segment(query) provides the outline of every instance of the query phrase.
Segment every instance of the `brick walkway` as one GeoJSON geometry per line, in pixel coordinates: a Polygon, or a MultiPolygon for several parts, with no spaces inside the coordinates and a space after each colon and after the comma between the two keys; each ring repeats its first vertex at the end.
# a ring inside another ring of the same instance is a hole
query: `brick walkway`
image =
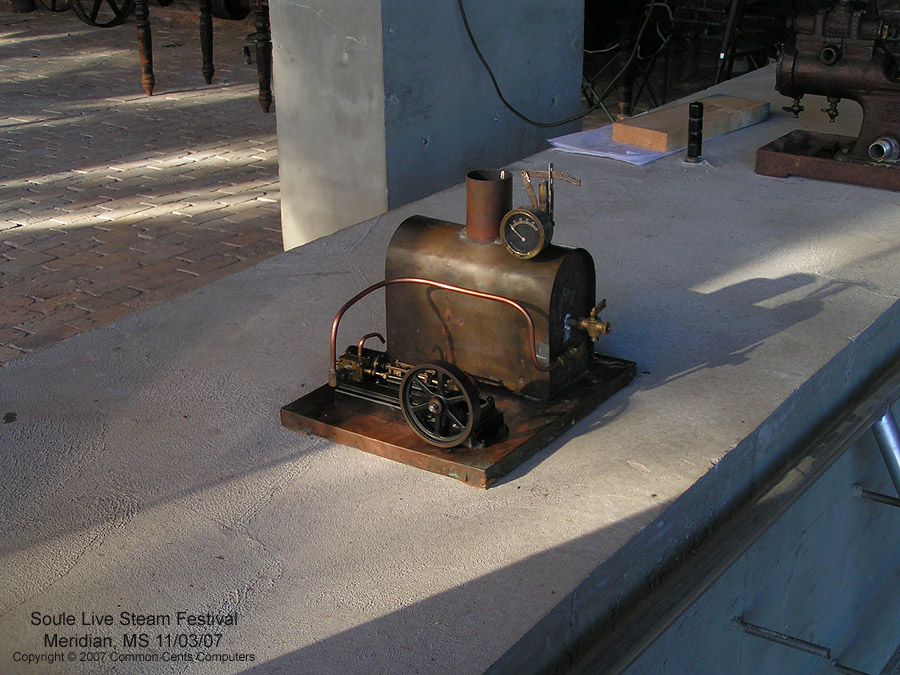
{"type": "Polygon", "coordinates": [[[87,26],[72,13],[0,14],[0,316],[0,365],[247,267],[281,251],[280,208],[274,111],[264,115],[257,102],[256,68],[244,60],[245,37],[254,31],[252,16],[241,22],[215,20],[214,39],[215,77],[211,86],[202,80],[197,22],[188,3],[164,8],[151,1],[156,91],[148,98],[142,91],[133,17],[121,26],[106,29],[87,26]]]}

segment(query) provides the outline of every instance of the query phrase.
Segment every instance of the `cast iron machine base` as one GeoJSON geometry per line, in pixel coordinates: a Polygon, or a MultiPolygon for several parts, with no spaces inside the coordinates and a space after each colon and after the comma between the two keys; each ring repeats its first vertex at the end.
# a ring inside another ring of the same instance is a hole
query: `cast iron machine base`
{"type": "Polygon", "coordinates": [[[758,149],[755,170],[757,174],[782,178],[792,175],[823,180],[835,181],[893,190],[900,190],[900,171],[895,163],[865,161],[851,156],[851,150],[858,140],[852,137],[796,130],[758,149]]]}
{"type": "Polygon", "coordinates": [[[839,115],[838,105],[842,99],[854,100],[862,107],[863,119],[857,138],[804,131],[795,131],[758,149],[756,170],[759,174],[780,177],[794,175],[896,190],[900,188],[900,29],[900,17],[895,10],[883,9],[881,15],[871,16],[856,3],[842,1],[830,8],[819,9],[815,14],[801,14],[793,20],[793,39],[780,49],[776,71],[776,90],[794,99],[792,105],[782,109],[796,117],[806,108],[800,103],[805,93],[825,96],[829,106],[821,109],[833,123],[839,115]]]}

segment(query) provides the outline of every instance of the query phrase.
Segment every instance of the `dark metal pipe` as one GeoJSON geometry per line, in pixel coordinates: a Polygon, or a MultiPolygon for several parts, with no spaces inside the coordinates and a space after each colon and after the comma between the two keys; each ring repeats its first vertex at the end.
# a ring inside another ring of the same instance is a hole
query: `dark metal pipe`
{"type": "Polygon", "coordinates": [[[900,499],[887,495],[865,489],[858,485],[854,485],[852,488],[852,494],[857,497],[880,503],[897,507],[900,507],[900,499]]]}
{"type": "Polygon", "coordinates": [[[149,21],[148,0],[137,0],[135,14],[137,22],[137,36],[139,51],[139,57],[141,65],[141,79],[142,85],[147,95],[151,95],[155,87],[155,79],[153,71],[152,40],[152,35],[149,21]]]}
{"type": "Polygon", "coordinates": [[[732,0],[730,5],[724,33],[723,41],[718,60],[714,83],[718,84],[731,78],[738,39],[740,33],[744,10],[745,0],[732,0]]]}
{"type": "Polygon", "coordinates": [[[696,163],[701,162],[703,118],[704,106],[701,101],[692,101],[689,105],[688,141],[686,161],[690,163],[696,163]]]}
{"type": "Polygon", "coordinates": [[[795,649],[819,656],[827,659],[831,659],[831,653],[829,648],[786,634],[767,628],[746,622],[739,618],[734,620],[734,625],[750,635],[764,639],[795,649]]]}
{"type": "Polygon", "coordinates": [[[214,71],[212,56],[212,44],[213,37],[211,7],[211,0],[200,0],[199,5],[199,26],[201,49],[202,64],[201,71],[207,84],[211,84],[213,79],[214,71]]]}

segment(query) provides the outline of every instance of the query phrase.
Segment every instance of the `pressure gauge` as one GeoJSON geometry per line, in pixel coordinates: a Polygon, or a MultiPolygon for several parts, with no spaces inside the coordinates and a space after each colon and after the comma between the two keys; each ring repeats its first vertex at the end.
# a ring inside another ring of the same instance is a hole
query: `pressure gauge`
{"type": "Polygon", "coordinates": [[[549,245],[553,234],[553,221],[547,213],[539,208],[519,208],[509,211],[503,218],[500,225],[500,236],[501,240],[511,254],[519,258],[526,259],[534,257],[549,245]]]}

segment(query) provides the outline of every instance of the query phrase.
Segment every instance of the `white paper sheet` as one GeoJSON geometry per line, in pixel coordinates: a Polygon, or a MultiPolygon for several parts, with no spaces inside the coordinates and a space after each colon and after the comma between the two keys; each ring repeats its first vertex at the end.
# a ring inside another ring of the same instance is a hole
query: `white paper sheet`
{"type": "Polygon", "coordinates": [[[556,149],[566,152],[611,158],[637,165],[643,165],[665,156],[676,153],[678,149],[667,152],[656,152],[637,146],[619,143],[612,140],[612,124],[607,126],[549,139],[549,143],[556,149]]]}

